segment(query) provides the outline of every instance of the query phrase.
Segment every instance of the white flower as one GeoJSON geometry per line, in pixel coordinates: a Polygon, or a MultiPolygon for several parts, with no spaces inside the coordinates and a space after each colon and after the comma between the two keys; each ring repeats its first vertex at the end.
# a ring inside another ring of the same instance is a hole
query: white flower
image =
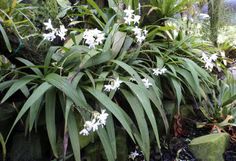
{"type": "Polygon", "coordinates": [[[139,154],[135,149],[135,151],[130,153],[129,158],[133,160],[138,156],[139,156],[139,154]]]}
{"type": "Polygon", "coordinates": [[[113,88],[113,86],[109,84],[108,85],[104,85],[104,91],[110,92],[113,88]]]}
{"type": "Polygon", "coordinates": [[[49,33],[45,33],[43,34],[44,40],[52,41],[56,38],[55,33],[56,32],[51,32],[49,33]]]}
{"type": "Polygon", "coordinates": [[[100,124],[98,121],[96,122],[92,125],[92,130],[93,132],[97,131],[100,124]]]}
{"type": "Polygon", "coordinates": [[[138,43],[140,43],[140,44],[144,41],[146,37],[143,35],[137,35],[136,38],[138,43]]]}
{"type": "Polygon", "coordinates": [[[205,61],[209,60],[208,59],[208,57],[203,51],[202,55],[202,59],[205,61]]]}
{"type": "Polygon", "coordinates": [[[167,69],[165,68],[163,68],[159,71],[161,71],[161,74],[163,74],[167,72],[167,69]]]}
{"type": "Polygon", "coordinates": [[[164,72],[165,74],[167,70],[164,66],[163,68],[156,68],[151,70],[153,70],[153,74],[157,76],[160,75],[164,74],[164,72]]]}
{"type": "Polygon", "coordinates": [[[144,36],[145,35],[146,36],[148,32],[145,28],[143,31],[144,36]]]}
{"type": "Polygon", "coordinates": [[[118,89],[120,86],[120,84],[124,81],[119,80],[119,76],[117,79],[113,81],[113,85],[114,89],[118,89]]]}
{"type": "Polygon", "coordinates": [[[106,122],[108,115],[106,112],[106,110],[102,110],[101,113],[96,112],[94,113],[93,114],[93,119],[90,121],[85,121],[84,125],[84,129],[80,131],[80,134],[83,135],[90,135],[88,134],[92,131],[94,132],[98,130],[98,129],[100,125],[103,129],[103,127],[106,123],[106,122]]]}
{"type": "Polygon", "coordinates": [[[139,24],[139,23],[141,16],[139,15],[132,14],[134,13],[134,9],[133,11],[129,5],[128,9],[124,10],[125,14],[124,21],[125,19],[125,23],[128,23],[126,24],[131,25],[132,22],[134,22],[134,24],[139,24]]]}
{"type": "Polygon", "coordinates": [[[137,42],[141,44],[145,39],[147,34],[147,30],[146,29],[142,30],[142,29],[136,26],[134,26],[136,27],[131,30],[134,32],[134,33],[136,37],[137,41],[137,42]]]}
{"type": "Polygon", "coordinates": [[[137,26],[134,26],[136,27],[131,30],[133,31],[135,35],[140,35],[140,34],[142,31],[142,29],[137,26]]]}
{"type": "Polygon", "coordinates": [[[124,11],[127,17],[132,17],[132,16],[134,12],[134,9],[133,11],[129,5],[127,10],[126,8],[124,11]]]}
{"type": "Polygon", "coordinates": [[[150,87],[148,86],[152,86],[152,83],[149,82],[149,79],[145,78],[141,80],[143,81],[141,82],[143,82],[145,87],[148,88],[150,87]]]}
{"type": "Polygon", "coordinates": [[[212,71],[213,67],[214,67],[214,63],[211,61],[209,60],[205,62],[205,68],[210,71],[212,71]]]}
{"type": "Polygon", "coordinates": [[[62,39],[60,40],[65,40],[66,32],[68,31],[65,27],[64,25],[60,25],[60,29],[59,29],[57,33],[56,31],[56,35],[57,35],[62,39]]]}
{"type": "Polygon", "coordinates": [[[85,128],[89,131],[91,131],[92,130],[94,125],[96,121],[94,118],[92,121],[86,121],[84,125],[84,129],[85,128]]]}
{"type": "Polygon", "coordinates": [[[111,90],[115,90],[119,89],[120,85],[123,81],[119,80],[119,77],[115,79],[112,79],[110,83],[112,83],[108,85],[104,85],[105,89],[103,90],[106,91],[110,92],[111,90]]]}
{"type": "Polygon", "coordinates": [[[214,55],[211,55],[209,59],[213,61],[216,61],[218,58],[217,54],[212,54],[214,55]]]}
{"type": "Polygon", "coordinates": [[[53,30],[49,33],[45,34],[43,34],[44,39],[51,41],[53,41],[56,37],[57,36],[58,36],[62,39],[60,40],[65,40],[66,32],[68,31],[65,27],[64,25],[60,25],[60,28],[58,29],[53,28],[52,23],[51,25],[51,21],[49,18],[48,22],[45,22],[44,25],[46,26],[46,30],[50,30],[48,29],[53,30]]]}
{"type": "Polygon", "coordinates": [[[103,33],[101,33],[97,35],[96,40],[98,44],[102,44],[103,42],[104,39],[105,41],[105,34],[103,33]]]}
{"type": "Polygon", "coordinates": [[[124,17],[125,23],[127,23],[129,25],[133,22],[133,18],[131,17],[124,17]]]}
{"type": "Polygon", "coordinates": [[[89,48],[95,48],[95,46],[103,43],[103,40],[105,40],[105,34],[101,31],[96,28],[96,29],[87,30],[87,29],[85,30],[83,35],[83,39],[85,39],[85,43],[89,45],[89,48]]]}
{"type": "Polygon", "coordinates": [[[108,115],[106,112],[105,114],[106,110],[102,110],[100,115],[97,116],[98,119],[100,124],[103,125],[107,124],[106,123],[106,122],[108,115]]]}
{"type": "Polygon", "coordinates": [[[133,22],[139,24],[139,19],[140,21],[141,16],[138,15],[134,15],[133,22]]]}
{"type": "Polygon", "coordinates": [[[89,135],[89,131],[86,129],[82,129],[84,130],[81,130],[79,134],[82,135],[86,136],[89,135]]]}
{"type": "Polygon", "coordinates": [[[46,22],[42,23],[46,26],[46,30],[50,30],[48,29],[54,30],[54,29],[51,23],[51,19],[49,19],[48,22],[46,22]]]}
{"type": "Polygon", "coordinates": [[[216,61],[218,58],[217,54],[214,54],[209,57],[204,53],[202,53],[202,58],[205,64],[205,68],[210,71],[212,71],[213,67],[215,66],[214,61],[216,61]]]}

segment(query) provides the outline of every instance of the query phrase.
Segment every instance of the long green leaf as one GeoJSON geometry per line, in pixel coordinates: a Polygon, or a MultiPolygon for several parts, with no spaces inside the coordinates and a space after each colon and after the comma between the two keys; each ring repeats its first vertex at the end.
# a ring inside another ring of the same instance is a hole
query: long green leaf
{"type": "Polygon", "coordinates": [[[65,122],[65,126],[64,124],[65,131],[66,131],[68,123],[68,119],[70,111],[72,107],[73,103],[71,100],[72,99],[67,98],[66,100],[66,104],[64,112],[65,122]]]}
{"type": "Polygon", "coordinates": [[[97,130],[97,134],[98,134],[101,141],[103,145],[104,150],[106,154],[108,160],[111,161],[115,161],[115,156],[112,150],[111,140],[109,138],[108,134],[105,129],[106,128],[99,128],[98,132],[97,130]]]}
{"type": "Polygon", "coordinates": [[[1,24],[0,22],[0,31],[2,34],[4,40],[7,48],[9,52],[12,52],[12,50],[10,42],[6,33],[2,25],[1,24]]]}
{"type": "Polygon", "coordinates": [[[51,89],[46,92],[45,100],[46,99],[45,107],[46,125],[49,141],[51,145],[52,150],[55,157],[58,157],[57,147],[56,138],[56,123],[55,119],[56,97],[56,91],[55,89],[51,89]]]}
{"type": "Polygon", "coordinates": [[[114,59],[120,51],[125,41],[126,35],[126,33],[118,31],[118,32],[115,33],[113,40],[112,51],[114,59]]]}
{"type": "Polygon", "coordinates": [[[9,81],[5,81],[1,83],[0,84],[0,91],[2,91],[7,88],[11,86],[16,80],[7,80],[9,81]]]}
{"type": "Polygon", "coordinates": [[[95,0],[87,0],[88,3],[94,8],[95,8],[99,15],[103,18],[104,22],[107,22],[108,20],[107,16],[106,16],[100,8],[94,1],[95,0]]]}
{"type": "Polygon", "coordinates": [[[107,119],[106,124],[106,128],[108,135],[108,136],[110,140],[111,145],[115,158],[117,158],[117,148],[116,141],[115,128],[113,118],[110,112],[106,112],[110,115],[109,116],[107,119]]]}
{"type": "Polygon", "coordinates": [[[36,74],[41,77],[43,76],[42,72],[34,65],[36,64],[34,64],[28,60],[21,58],[15,58],[27,66],[29,66],[32,71],[36,74]]]}
{"type": "Polygon", "coordinates": [[[79,135],[78,131],[79,131],[76,121],[74,113],[71,111],[70,111],[68,119],[68,131],[70,139],[70,140],[72,147],[74,155],[75,161],[81,161],[80,148],[80,144],[79,135]]]}
{"type": "Polygon", "coordinates": [[[3,157],[2,155],[3,161],[5,161],[6,157],[6,145],[4,141],[4,139],[1,133],[0,134],[0,142],[2,146],[2,153],[3,157]]]}
{"type": "Polygon", "coordinates": [[[144,153],[146,160],[148,161],[150,156],[150,142],[148,126],[146,121],[143,109],[144,108],[140,103],[138,99],[136,97],[126,90],[121,90],[123,94],[127,100],[130,105],[131,108],[134,113],[138,124],[139,130],[141,134],[142,142],[143,143],[141,147],[140,147],[141,149],[144,153]]]}
{"type": "Polygon", "coordinates": [[[30,76],[26,76],[16,81],[7,92],[1,102],[2,103],[4,102],[10,97],[17,91],[33,80],[36,78],[31,76],[30,76]]]}
{"type": "Polygon", "coordinates": [[[148,97],[148,93],[145,92],[145,89],[140,87],[140,86],[130,82],[125,82],[125,83],[134,93],[137,97],[140,102],[144,108],[144,110],[152,126],[156,139],[156,140],[158,144],[159,149],[160,147],[160,143],[158,131],[157,127],[156,120],[154,113],[152,109],[150,101],[148,97]]]}
{"type": "Polygon", "coordinates": [[[81,108],[85,108],[88,107],[88,104],[78,96],[77,92],[75,88],[72,87],[74,86],[67,81],[69,80],[64,79],[64,78],[54,73],[50,73],[52,74],[47,75],[45,78],[46,81],[54,86],[66,94],[66,96],[70,98],[75,104],[81,108]]]}
{"type": "Polygon", "coordinates": [[[12,131],[16,124],[22,117],[26,112],[38,99],[44,95],[47,90],[51,88],[51,85],[46,82],[44,82],[44,83],[40,85],[37,89],[36,88],[30,97],[29,97],[21,109],[14,122],[10,130],[6,139],[6,143],[12,131]]]}
{"type": "Polygon", "coordinates": [[[44,74],[46,74],[48,70],[48,68],[50,64],[52,57],[53,54],[57,51],[59,47],[50,47],[47,53],[44,63],[44,68],[45,66],[44,70],[44,74]]]}
{"type": "Polygon", "coordinates": [[[29,114],[29,132],[31,132],[33,127],[34,123],[36,124],[37,117],[39,116],[40,107],[42,102],[42,97],[41,97],[31,106],[29,114]]]}

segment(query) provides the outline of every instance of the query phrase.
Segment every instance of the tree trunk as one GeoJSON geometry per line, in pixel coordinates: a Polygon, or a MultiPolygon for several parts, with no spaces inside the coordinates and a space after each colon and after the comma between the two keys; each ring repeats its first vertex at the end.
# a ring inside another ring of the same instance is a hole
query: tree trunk
{"type": "Polygon", "coordinates": [[[225,1],[221,0],[208,0],[208,13],[211,18],[210,21],[210,23],[211,37],[210,37],[215,46],[217,46],[218,31],[219,27],[220,17],[222,9],[223,3],[225,1]]]}

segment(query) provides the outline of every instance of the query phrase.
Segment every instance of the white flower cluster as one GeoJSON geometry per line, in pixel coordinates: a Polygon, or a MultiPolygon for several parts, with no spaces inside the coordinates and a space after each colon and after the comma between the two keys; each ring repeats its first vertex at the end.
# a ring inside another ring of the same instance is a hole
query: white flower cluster
{"type": "MultiPolygon", "coordinates": [[[[142,18],[138,15],[135,15],[134,13],[134,9],[133,11],[129,5],[128,9],[126,9],[124,10],[125,14],[124,21],[125,19],[125,23],[128,23],[126,24],[131,25],[132,21],[135,24],[139,24],[140,18],[142,18]]],[[[131,30],[134,32],[134,33],[138,43],[141,44],[145,39],[147,34],[147,30],[145,29],[143,30],[137,26],[134,26],[136,27],[131,30]]]]}
{"type": "Polygon", "coordinates": [[[100,125],[103,129],[103,127],[106,123],[106,122],[108,115],[106,112],[106,110],[102,110],[101,113],[95,114],[93,119],[90,121],[86,121],[84,125],[84,130],[83,128],[80,132],[80,134],[85,136],[90,135],[88,134],[92,131],[94,132],[98,130],[98,129],[100,125]]]}
{"type": "Polygon", "coordinates": [[[54,28],[51,22],[51,19],[49,19],[48,22],[42,23],[46,26],[46,30],[51,30],[51,32],[47,33],[45,33],[43,34],[44,40],[53,41],[56,37],[57,36],[58,36],[62,39],[60,40],[65,40],[66,32],[68,31],[65,27],[64,25],[60,25],[60,26],[59,30],[58,28],[54,28]]]}
{"type": "Polygon", "coordinates": [[[126,9],[124,10],[125,14],[124,21],[125,19],[125,23],[128,23],[126,24],[131,25],[132,21],[134,24],[139,24],[139,21],[141,17],[138,15],[132,14],[134,13],[134,9],[133,11],[129,5],[128,9],[126,9]]]}
{"type": "Polygon", "coordinates": [[[153,70],[153,74],[157,76],[161,75],[167,72],[167,70],[164,66],[163,68],[156,68],[151,70],[153,70]]]}
{"type": "Polygon", "coordinates": [[[203,51],[202,56],[202,60],[203,60],[205,64],[205,68],[210,71],[212,71],[212,70],[215,65],[215,63],[214,63],[218,58],[217,54],[212,54],[209,58],[203,51]]]}
{"type": "Polygon", "coordinates": [[[136,27],[131,30],[134,32],[134,33],[136,37],[137,41],[137,42],[141,44],[145,39],[147,34],[147,30],[146,29],[142,30],[142,29],[136,26],[134,26],[136,27]]]}
{"type": "MultiPolygon", "coordinates": [[[[151,86],[152,86],[152,84],[149,80],[148,78],[143,78],[142,81],[144,85],[147,89],[151,86]]],[[[131,78],[128,80],[135,82],[137,81],[133,78],[131,78]]]]}
{"type": "Polygon", "coordinates": [[[111,83],[104,86],[105,89],[103,90],[109,92],[112,90],[114,90],[114,91],[118,89],[119,89],[120,85],[123,81],[119,80],[119,77],[115,79],[113,79],[109,82],[111,83]]]}
{"type": "Polygon", "coordinates": [[[88,46],[89,44],[89,48],[95,48],[96,45],[102,44],[105,39],[105,34],[101,31],[96,28],[97,29],[92,29],[88,30],[86,29],[83,35],[83,39],[85,39],[85,42],[88,46]]]}

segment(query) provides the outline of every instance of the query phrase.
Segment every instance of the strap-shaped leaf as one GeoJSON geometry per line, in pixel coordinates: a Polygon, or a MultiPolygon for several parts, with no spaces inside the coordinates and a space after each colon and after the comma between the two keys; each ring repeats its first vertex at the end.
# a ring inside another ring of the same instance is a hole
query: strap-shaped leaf
{"type": "Polygon", "coordinates": [[[106,21],[107,23],[108,19],[105,13],[103,13],[103,12],[100,8],[94,1],[95,0],[87,0],[88,4],[90,4],[95,10],[96,8],[96,10],[101,17],[102,17],[105,23],[106,21]]]}
{"type": "Polygon", "coordinates": [[[10,97],[17,91],[33,80],[36,78],[31,76],[30,76],[26,76],[16,81],[10,88],[5,95],[1,102],[2,103],[4,102],[10,97]]]}
{"type": "MultiPolygon", "coordinates": [[[[107,52],[97,53],[95,54],[90,56],[88,55],[87,54],[85,58],[88,59],[84,62],[81,63],[80,68],[87,68],[93,66],[98,65],[102,63],[106,62],[112,59],[112,55],[111,51],[105,51],[107,52]]],[[[82,60],[84,61],[84,59],[82,60]]]]}
{"type": "Polygon", "coordinates": [[[142,145],[140,147],[141,149],[144,153],[146,160],[149,160],[150,154],[150,142],[148,126],[146,121],[144,112],[143,108],[144,108],[140,103],[138,99],[132,94],[126,90],[122,90],[124,89],[121,90],[123,94],[127,100],[132,110],[133,111],[136,118],[140,133],[141,133],[142,143],[142,145]]]}
{"type": "Polygon", "coordinates": [[[106,132],[105,128],[99,128],[97,132],[98,135],[101,141],[105,152],[108,160],[111,161],[115,161],[115,154],[113,153],[113,149],[110,141],[111,141],[109,138],[107,131],[106,132]]]}
{"type": "MultiPolygon", "coordinates": [[[[42,101],[42,97],[41,97],[31,106],[29,114],[29,132],[31,132],[33,127],[34,123],[36,124],[38,116],[39,116],[40,106],[42,101]]],[[[36,125],[35,126],[36,128],[36,125]]]]}
{"type": "Polygon", "coordinates": [[[6,146],[4,140],[4,139],[1,133],[0,134],[0,142],[2,146],[2,153],[3,157],[2,155],[3,161],[5,161],[6,157],[6,146]]]}
{"type": "Polygon", "coordinates": [[[172,84],[171,84],[173,89],[174,89],[175,94],[177,99],[177,104],[179,108],[181,101],[183,98],[182,91],[181,86],[182,88],[180,81],[174,78],[171,78],[170,80],[172,84]]]}
{"type": "Polygon", "coordinates": [[[113,42],[112,49],[111,49],[113,54],[113,58],[115,58],[120,51],[125,41],[126,37],[126,33],[118,31],[117,31],[114,36],[113,38],[113,42]]]}
{"type": "Polygon", "coordinates": [[[148,93],[144,91],[146,90],[140,87],[140,86],[130,82],[125,82],[125,83],[133,92],[137,97],[140,102],[144,108],[144,110],[150,122],[154,132],[156,139],[157,142],[160,149],[160,143],[158,131],[157,126],[156,119],[153,111],[151,106],[150,99],[148,97],[148,93]]]}
{"type": "Polygon", "coordinates": [[[67,97],[71,99],[75,104],[81,108],[85,108],[88,107],[87,103],[85,102],[79,97],[75,88],[73,88],[73,85],[69,83],[66,79],[54,73],[50,73],[52,74],[47,75],[45,78],[46,81],[54,86],[60,90],[64,93],[65,93],[67,97]]]}
{"type": "Polygon", "coordinates": [[[7,48],[9,52],[12,52],[12,48],[11,47],[10,42],[6,33],[2,25],[1,24],[0,22],[0,31],[2,34],[4,40],[7,48]]]}
{"type": "Polygon", "coordinates": [[[44,68],[45,66],[44,70],[44,74],[46,74],[48,70],[47,66],[48,67],[49,67],[52,57],[53,54],[57,51],[59,47],[50,47],[47,53],[44,63],[44,68]]]}
{"type": "Polygon", "coordinates": [[[0,84],[0,91],[2,91],[7,88],[11,86],[16,80],[7,80],[9,81],[5,81],[1,83],[0,84]]]}
{"type": "Polygon", "coordinates": [[[74,155],[75,161],[81,161],[80,148],[80,146],[79,133],[78,134],[79,131],[76,121],[74,113],[71,111],[70,111],[68,119],[68,131],[70,139],[70,140],[72,147],[74,155]]]}
{"type": "Polygon", "coordinates": [[[46,125],[49,141],[51,145],[52,150],[55,157],[58,157],[57,147],[56,138],[56,126],[55,117],[56,99],[56,90],[52,88],[46,92],[46,97],[45,95],[46,100],[45,107],[46,125]]]}
{"type": "Polygon", "coordinates": [[[14,122],[10,130],[6,139],[6,141],[7,141],[12,131],[16,124],[22,117],[26,112],[38,99],[44,95],[47,90],[51,88],[51,85],[46,82],[45,82],[42,84],[37,88],[36,88],[32,94],[27,100],[21,109],[14,122]]]}
{"type": "Polygon", "coordinates": [[[109,116],[107,119],[106,124],[106,129],[108,134],[109,140],[110,138],[111,148],[113,151],[115,158],[117,158],[117,150],[116,146],[117,147],[116,143],[116,139],[115,128],[113,118],[110,112],[106,112],[110,115],[109,116]]]}
{"type": "Polygon", "coordinates": [[[15,58],[27,66],[36,74],[41,77],[43,76],[42,72],[40,71],[36,65],[29,61],[25,59],[21,58],[15,58]]]}

